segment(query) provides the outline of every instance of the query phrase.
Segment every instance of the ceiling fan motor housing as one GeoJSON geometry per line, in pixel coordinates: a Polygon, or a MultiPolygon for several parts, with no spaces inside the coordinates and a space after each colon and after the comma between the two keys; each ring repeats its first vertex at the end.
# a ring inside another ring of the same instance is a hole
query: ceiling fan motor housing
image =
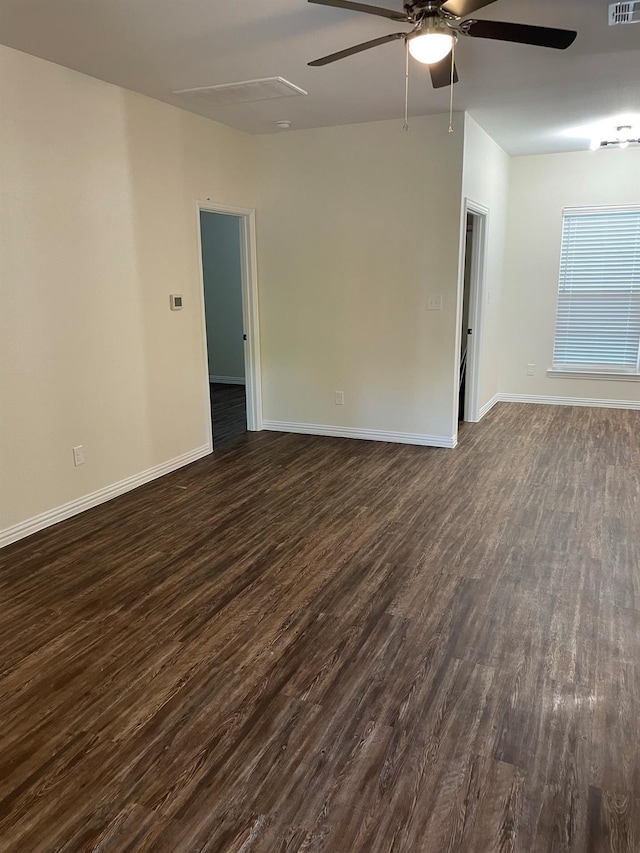
{"type": "Polygon", "coordinates": [[[407,15],[408,21],[412,23],[420,21],[429,18],[435,19],[440,15],[445,15],[441,9],[444,0],[417,0],[417,2],[405,4],[404,9],[407,15]]]}

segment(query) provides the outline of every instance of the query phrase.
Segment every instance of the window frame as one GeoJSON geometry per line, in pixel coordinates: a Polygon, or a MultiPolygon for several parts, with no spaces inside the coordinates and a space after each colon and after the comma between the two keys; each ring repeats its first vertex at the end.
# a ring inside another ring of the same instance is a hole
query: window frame
{"type": "MultiPolygon", "coordinates": [[[[622,366],[611,366],[570,363],[563,364],[552,360],[552,365],[547,371],[547,376],[554,378],[567,378],[602,379],[620,381],[640,381],[640,341],[635,369],[622,366]]],[[[555,354],[558,330],[562,259],[565,245],[565,228],[566,218],[570,217],[624,213],[636,213],[640,216],[640,204],[592,206],[565,207],[562,212],[562,224],[560,254],[558,265],[558,274],[556,288],[556,314],[553,339],[553,356],[555,354]]],[[[638,256],[640,265],[640,251],[638,256]]]]}

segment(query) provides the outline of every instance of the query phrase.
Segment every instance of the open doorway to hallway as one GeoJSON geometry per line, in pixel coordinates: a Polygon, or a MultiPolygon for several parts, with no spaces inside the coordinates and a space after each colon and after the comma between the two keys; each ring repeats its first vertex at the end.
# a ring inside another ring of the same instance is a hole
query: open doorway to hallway
{"type": "Polygon", "coordinates": [[[460,315],[461,320],[458,398],[457,412],[459,425],[465,421],[475,422],[479,420],[478,388],[481,356],[483,308],[485,297],[486,242],[488,230],[488,209],[468,199],[465,202],[465,218],[462,238],[463,264],[463,273],[460,290],[460,315]]]}
{"type": "Polygon", "coordinates": [[[214,451],[227,448],[240,440],[247,432],[246,378],[243,307],[243,275],[242,220],[239,216],[200,209],[200,225],[210,400],[214,451]]]}

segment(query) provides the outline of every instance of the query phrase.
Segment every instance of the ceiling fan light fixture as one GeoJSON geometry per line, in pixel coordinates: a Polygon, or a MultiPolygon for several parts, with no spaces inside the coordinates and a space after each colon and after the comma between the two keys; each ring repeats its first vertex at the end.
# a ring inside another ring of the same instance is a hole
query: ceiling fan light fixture
{"type": "Polygon", "coordinates": [[[627,148],[632,140],[632,129],[631,125],[621,125],[616,128],[617,132],[617,140],[620,148],[627,148]]]}
{"type": "Polygon", "coordinates": [[[428,65],[434,64],[444,59],[452,50],[454,42],[454,37],[453,33],[434,29],[419,34],[409,39],[409,51],[413,58],[422,63],[428,65]]]}
{"type": "Polygon", "coordinates": [[[640,122],[636,120],[632,122],[632,118],[625,118],[625,124],[617,124],[617,120],[612,127],[611,124],[602,124],[593,128],[591,135],[591,150],[596,150],[611,147],[625,149],[632,145],[635,147],[640,145],[640,122]]]}

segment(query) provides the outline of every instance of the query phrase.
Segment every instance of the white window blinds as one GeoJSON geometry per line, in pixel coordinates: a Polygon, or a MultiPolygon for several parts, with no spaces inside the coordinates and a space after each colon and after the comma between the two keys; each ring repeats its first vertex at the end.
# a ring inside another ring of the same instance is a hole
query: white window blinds
{"type": "Polygon", "coordinates": [[[554,368],[625,373],[639,373],[640,366],[640,207],[567,209],[564,213],[556,330],[554,350],[554,368]]]}

